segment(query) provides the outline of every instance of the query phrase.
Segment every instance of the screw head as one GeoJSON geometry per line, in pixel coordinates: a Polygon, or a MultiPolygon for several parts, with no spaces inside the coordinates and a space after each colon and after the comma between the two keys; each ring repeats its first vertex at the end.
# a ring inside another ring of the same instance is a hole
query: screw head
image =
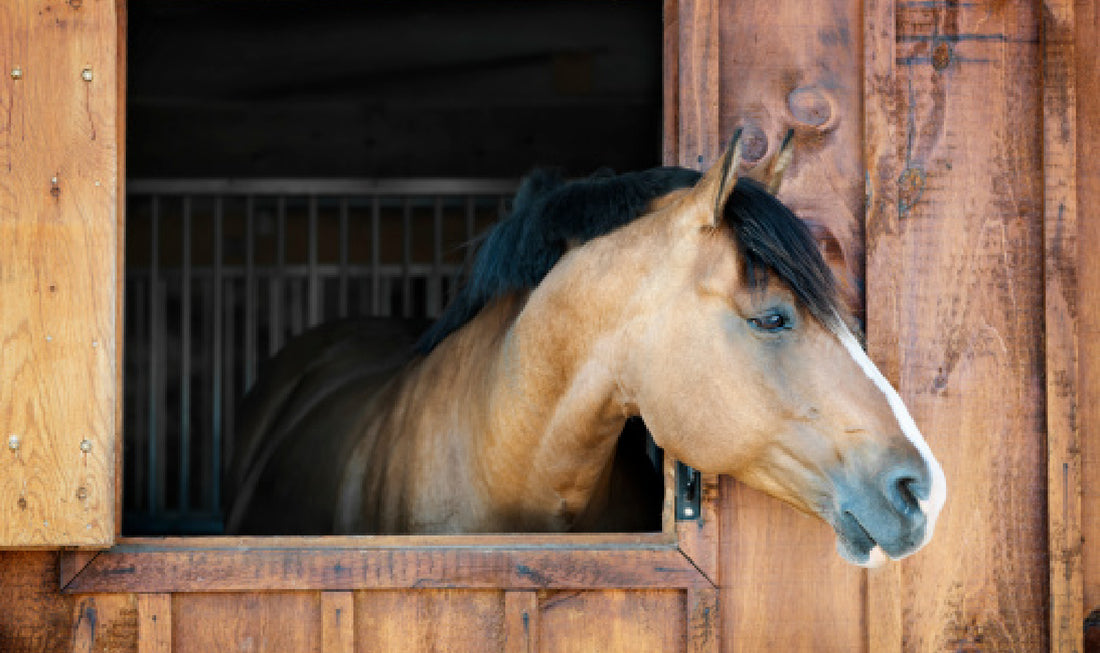
{"type": "Polygon", "coordinates": [[[81,76],[84,81],[89,82],[93,80],[93,70],[89,67],[87,67],[82,70],[81,76]]]}
{"type": "Polygon", "coordinates": [[[8,445],[10,450],[14,451],[18,450],[20,446],[20,439],[17,435],[11,434],[8,440],[8,445]]]}
{"type": "Polygon", "coordinates": [[[80,450],[85,453],[90,452],[92,448],[92,442],[87,439],[83,439],[80,443],[80,450]]]}

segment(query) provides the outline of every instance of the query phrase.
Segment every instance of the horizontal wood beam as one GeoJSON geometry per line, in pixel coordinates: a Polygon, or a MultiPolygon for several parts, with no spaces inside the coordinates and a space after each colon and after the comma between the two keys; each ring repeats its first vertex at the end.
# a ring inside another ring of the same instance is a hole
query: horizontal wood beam
{"type": "Polygon", "coordinates": [[[564,547],[420,546],[408,545],[403,548],[247,548],[119,546],[100,553],[62,589],[68,593],[128,592],[139,593],[211,592],[216,591],[404,589],[431,588],[493,588],[510,589],[713,588],[712,584],[678,548],[671,546],[645,548],[629,547],[579,548],[564,547]]]}

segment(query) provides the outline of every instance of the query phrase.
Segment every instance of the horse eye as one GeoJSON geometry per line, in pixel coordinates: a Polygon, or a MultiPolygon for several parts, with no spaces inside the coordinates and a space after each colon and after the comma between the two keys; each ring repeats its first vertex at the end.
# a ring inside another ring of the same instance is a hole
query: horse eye
{"type": "Polygon", "coordinates": [[[761,331],[770,332],[776,332],[789,327],[789,322],[785,316],[781,313],[773,312],[760,317],[749,318],[750,324],[761,331]]]}

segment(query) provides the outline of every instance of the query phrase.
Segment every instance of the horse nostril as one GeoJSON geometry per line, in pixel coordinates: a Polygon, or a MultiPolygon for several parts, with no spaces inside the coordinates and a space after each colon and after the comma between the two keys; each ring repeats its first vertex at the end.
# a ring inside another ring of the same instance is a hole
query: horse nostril
{"type": "Polygon", "coordinates": [[[919,510],[919,503],[913,491],[913,485],[918,481],[913,478],[904,478],[897,481],[896,491],[899,502],[903,512],[907,512],[913,510],[919,510]]]}
{"type": "Polygon", "coordinates": [[[906,469],[898,469],[888,478],[886,493],[890,502],[899,513],[909,515],[921,512],[920,501],[927,498],[929,493],[929,485],[926,479],[927,475],[923,470],[910,467],[906,469]]]}

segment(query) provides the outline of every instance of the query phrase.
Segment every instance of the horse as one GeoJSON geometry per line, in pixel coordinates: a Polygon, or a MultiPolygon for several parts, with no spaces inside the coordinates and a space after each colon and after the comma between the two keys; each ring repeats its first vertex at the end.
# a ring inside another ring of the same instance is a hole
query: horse
{"type": "Polygon", "coordinates": [[[630,508],[656,480],[628,480],[647,461],[619,443],[625,426],[641,418],[663,453],[703,472],[728,474],[828,523],[835,531],[839,555],[856,565],[873,566],[914,553],[930,540],[947,495],[944,473],[899,396],[865,353],[850,313],[838,298],[835,278],[807,227],[764,185],[742,175],[739,134],[706,173],[673,167],[569,181],[551,173],[534,174],[519,188],[511,214],[492,229],[478,251],[467,282],[436,323],[419,338],[412,327],[347,324],[323,327],[288,345],[250,395],[228,486],[236,496],[226,509],[228,533],[415,534],[594,531],[634,524],[630,508]]]}

